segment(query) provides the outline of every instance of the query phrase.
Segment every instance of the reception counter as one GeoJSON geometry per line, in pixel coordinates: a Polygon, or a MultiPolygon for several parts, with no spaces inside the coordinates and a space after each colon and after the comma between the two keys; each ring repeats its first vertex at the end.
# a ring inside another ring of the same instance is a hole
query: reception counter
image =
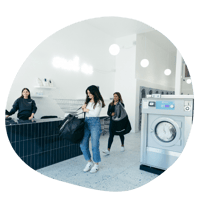
{"type": "MultiPolygon", "coordinates": [[[[34,119],[33,121],[25,120],[27,121],[21,120],[6,120],[6,129],[9,140],[13,148],[16,153],[27,165],[36,170],[59,162],[78,156],[82,154],[79,144],[75,144],[67,140],[63,140],[59,138],[57,128],[62,119],[56,118],[50,119],[34,119]]],[[[101,121],[103,134],[105,133],[104,117],[100,117],[101,121]]]]}
{"type": "Polygon", "coordinates": [[[10,142],[17,155],[28,165],[32,168],[36,170],[62,161],[81,155],[82,153],[78,144],[71,143],[70,141],[60,139],[58,135],[57,128],[62,119],[55,118],[51,119],[36,119],[32,122],[33,121],[14,120],[10,121],[11,123],[9,124],[7,119],[6,128],[7,134],[10,142]]]}

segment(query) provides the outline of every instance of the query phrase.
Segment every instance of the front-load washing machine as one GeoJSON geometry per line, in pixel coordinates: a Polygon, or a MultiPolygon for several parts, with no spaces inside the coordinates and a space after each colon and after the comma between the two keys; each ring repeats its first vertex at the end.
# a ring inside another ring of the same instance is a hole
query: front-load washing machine
{"type": "Polygon", "coordinates": [[[165,170],[169,168],[178,158],[182,152],[186,144],[190,131],[192,123],[193,109],[193,95],[182,95],[178,96],[172,95],[161,95],[160,98],[144,98],[142,102],[142,114],[141,137],[141,144],[140,169],[152,171],[148,169],[157,169],[163,172],[165,170]]]}

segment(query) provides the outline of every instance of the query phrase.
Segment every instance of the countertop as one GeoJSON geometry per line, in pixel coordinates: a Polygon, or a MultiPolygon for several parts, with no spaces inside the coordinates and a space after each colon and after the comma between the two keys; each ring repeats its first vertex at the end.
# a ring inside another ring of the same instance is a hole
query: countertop
{"type": "Polygon", "coordinates": [[[31,120],[21,120],[14,118],[9,119],[11,120],[5,120],[6,122],[6,126],[15,125],[29,124],[38,123],[51,122],[56,121],[60,121],[64,119],[65,118],[53,118],[41,119],[37,119],[35,118],[31,120]]]}
{"type": "MultiPolygon", "coordinates": [[[[14,118],[9,119],[11,120],[6,120],[5,119],[6,123],[5,125],[7,126],[18,125],[26,124],[41,123],[48,122],[61,121],[65,118],[63,116],[62,118],[60,117],[56,118],[55,118],[39,119],[35,118],[31,120],[21,120],[14,118]]],[[[100,116],[100,120],[101,119],[108,117],[109,116],[100,116]]],[[[82,118],[81,116],[80,118],[82,118]]]]}

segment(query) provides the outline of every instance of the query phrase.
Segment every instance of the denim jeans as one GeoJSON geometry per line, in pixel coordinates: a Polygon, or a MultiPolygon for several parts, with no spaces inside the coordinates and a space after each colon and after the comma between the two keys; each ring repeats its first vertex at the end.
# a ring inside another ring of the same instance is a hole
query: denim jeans
{"type": "Polygon", "coordinates": [[[82,150],[85,160],[89,161],[91,159],[91,155],[89,149],[89,139],[91,135],[92,150],[93,158],[93,160],[96,164],[97,163],[101,161],[99,147],[100,143],[99,142],[100,136],[102,131],[101,130],[100,118],[98,117],[86,117],[85,119],[84,136],[80,144],[81,152],[82,150]]]}

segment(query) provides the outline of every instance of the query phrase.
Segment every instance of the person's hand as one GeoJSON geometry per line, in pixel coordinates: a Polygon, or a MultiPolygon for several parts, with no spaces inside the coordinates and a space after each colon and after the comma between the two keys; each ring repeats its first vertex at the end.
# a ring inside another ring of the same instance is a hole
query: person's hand
{"type": "Polygon", "coordinates": [[[85,109],[86,108],[86,104],[85,103],[82,107],[82,109],[85,109]]]}
{"type": "Polygon", "coordinates": [[[34,116],[31,116],[27,119],[31,120],[33,117],[34,116]]]}
{"type": "Polygon", "coordinates": [[[32,113],[30,117],[27,119],[31,120],[34,116],[34,113],[32,113]]]}
{"type": "Polygon", "coordinates": [[[5,117],[8,118],[10,116],[8,115],[5,117]]]}
{"type": "Polygon", "coordinates": [[[116,114],[114,112],[110,115],[114,116],[116,114]]]}
{"type": "Polygon", "coordinates": [[[89,109],[84,108],[83,111],[84,112],[89,112],[89,109]]]}

